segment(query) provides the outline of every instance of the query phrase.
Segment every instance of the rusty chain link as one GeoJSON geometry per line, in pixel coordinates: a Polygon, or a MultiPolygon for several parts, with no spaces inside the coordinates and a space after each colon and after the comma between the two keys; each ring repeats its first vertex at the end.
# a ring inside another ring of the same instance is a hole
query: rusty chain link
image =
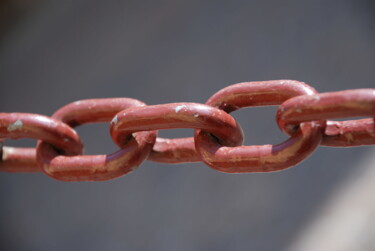
{"type": "Polygon", "coordinates": [[[42,172],[55,179],[65,181],[93,181],[108,180],[127,174],[136,168],[146,159],[163,163],[202,162],[219,171],[229,173],[267,172],[282,170],[298,164],[309,156],[319,145],[334,147],[351,147],[365,145],[375,145],[375,89],[360,89],[323,93],[319,93],[312,87],[302,82],[290,80],[275,80],[271,81],[248,82],[231,85],[219,91],[209,98],[205,104],[191,103],[175,103],[156,105],[147,105],[139,100],[128,98],[115,98],[82,100],[71,103],[61,108],[50,117],[36,114],[20,113],[0,113],[0,171],[13,172],[42,172]],[[281,130],[291,137],[285,141],[277,145],[243,146],[243,133],[241,127],[229,113],[245,107],[265,106],[278,105],[276,120],[281,130]],[[110,122],[111,138],[120,149],[115,153],[104,155],[82,155],[83,145],[78,134],[73,128],[85,123],[110,122]],[[157,129],[190,128],[195,129],[194,137],[174,139],[157,138],[157,129]],[[37,148],[20,148],[3,146],[3,139],[33,138],[38,140],[37,148]],[[370,117],[356,120],[332,121],[327,119],[342,119],[351,117],[370,117]]]}

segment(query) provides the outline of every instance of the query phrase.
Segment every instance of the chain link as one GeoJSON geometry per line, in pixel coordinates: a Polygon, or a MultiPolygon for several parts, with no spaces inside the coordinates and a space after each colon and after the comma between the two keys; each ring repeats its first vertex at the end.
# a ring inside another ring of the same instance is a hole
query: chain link
{"type": "Polygon", "coordinates": [[[36,148],[26,148],[6,147],[0,141],[0,171],[11,172],[42,172],[55,179],[65,181],[96,181],[112,179],[129,173],[139,166],[145,159],[166,163],[194,162],[201,161],[216,170],[228,173],[266,172],[282,170],[296,165],[306,159],[319,145],[333,147],[350,147],[375,144],[375,89],[360,89],[323,93],[319,93],[312,87],[302,82],[291,80],[274,80],[271,81],[248,82],[231,85],[219,91],[209,98],[206,104],[188,103],[174,103],[148,106],[139,100],[128,98],[115,98],[82,100],[71,103],[61,108],[50,117],[36,114],[20,113],[0,113],[0,140],[9,139],[30,138],[38,140],[36,148]],[[291,137],[285,141],[277,145],[243,146],[243,133],[239,123],[228,113],[246,107],[265,106],[279,105],[276,117],[277,122],[281,130],[291,137]],[[110,122],[110,132],[112,139],[120,148],[116,153],[104,155],[82,155],[83,146],[79,136],[73,128],[84,123],[110,122]],[[190,128],[195,129],[194,137],[174,139],[157,138],[157,129],[190,128]],[[355,120],[341,121],[331,121],[327,119],[342,119],[352,117],[370,117],[355,120]]]}
{"type": "MultiPolygon", "coordinates": [[[[282,143],[275,145],[247,146],[229,147],[216,142],[208,135],[201,132],[196,132],[196,147],[205,163],[211,167],[219,171],[231,173],[267,172],[281,170],[295,165],[308,157],[320,143],[322,135],[321,128],[317,122],[313,121],[301,126],[289,139],[282,143]]],[[[210,98],[206,104],[220,108],[228,112],[247,107],[278,105],[293,97],[301,95],[312,95],[317,93],[315,89],[301,82],[289,80],[282,80],[278,81],[268,81],[240,83],[225,88],[219,91],[210,98]]]]}
{"type": "MultiPolygon", "coordinates": [[[[144,131],[142,132],[134,133],[130,139],[125,140],[119,144],[120,150],[112,154],[102,155],[87,155],[67,156],[60,154],[53,145],[43,141],[38,141],[37,152],[37,161],[39,166],[44,173],[55,179],[66,181],[96,181],[112,179],[123,175],[130,172],[140,165],[149,155],[155,142],[157,131],[144,131]]],[[[67,105],[55,112],[52,117],[58,119],[66,123],[70,126],[76,126],[88,123],[105,122],[109,122],[117,112],[131,108],[145,106],[145,104],[138,100],[127,98],[116,98],[114,99],[94,99],[78,101],[67,105]]]]}

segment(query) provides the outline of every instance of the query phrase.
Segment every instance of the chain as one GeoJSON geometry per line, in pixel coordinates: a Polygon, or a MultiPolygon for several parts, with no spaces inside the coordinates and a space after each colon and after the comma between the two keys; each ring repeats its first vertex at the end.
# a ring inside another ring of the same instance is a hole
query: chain
{"type": "Polygon", "coordinates": [[[139,100],[128,98],[115,98],[82,100],[71,103],[61,108],[50,117],[36,114],[22,113],[0,113],[0,139],[34,138],[38,140],[36,148],[20,148],[0,146],[0,171],[11,172],[42,172],[53,178],[64,181],[96,181],[112,179],[129,173],[139,166],[146,159],[153,161],[167,163],[197,162],[201,161],[216,170],[228,173],[268,172],[282,170],[296,165],[308,157],[319,145],[333,147],[350,147],[375,144],[375,89],[360,89],[323,93],[319,93],[312,87],[304,83],[291,80],[274,80],[272,81],[248,82],[231,85],[219,91],[209,98],[205,104],[191,103],[174,103],[155,105],[147,105],[139,100]],[[266,106],[279,105],[276,117],[278,125],[290,138],[280,144],[272,145],[243,146],[243,134],[240,124],[228,113],[245,107],[266,106]],[[84,123],[109,122],[111,138],[121,148],[117,152],[105,155],[82,155],[83,145],[78,134],[73,128],[84,123]],[[195,129],[194,137],[174,139],[157,138],[157,129],[190,128],[195,129]],[[370,117],[365,119],[341,121],[332,121],[328,119],[341,119],[351,117],[370,117]]]}

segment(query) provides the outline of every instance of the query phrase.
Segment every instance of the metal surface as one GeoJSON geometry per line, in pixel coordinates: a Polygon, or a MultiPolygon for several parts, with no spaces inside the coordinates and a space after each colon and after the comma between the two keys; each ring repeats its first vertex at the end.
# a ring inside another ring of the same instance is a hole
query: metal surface
{"type": "MultiPolygon", "coordinates": [[[[211,133],[216,140],[225,145],[232,146],[237,146],[242,144],[243,140],[242,130],[234,118],[223,111],[203,104],[187,103],[172,103],[170,104],[158,105],[125,110],[117,114],[112,121],[111,126],[111,132],[112,138],[117,145],[121,145],[131,135],[130,133],[136,131],[145,131],[158,129],[189,128],[202,129],[206,132],[211,133]]],[[[194,137],[186,139],[160,139],[156,142],[154,154],[151,160],[162,162],[169,157],[172,159],[165,161],[173,163],[195,161],[200,158],[194,147],[194,137]],[[158,146],[160,141],[163,146],[158,146]]]]}
{"type": "MultiPolygon", "coordinates": [[[[144,132],[134,133],[132,138],[125,142],[120,143],[121,150],[112,154],[87,156],[82,155],[76,156],[68,156],[60,155],[51,145],[46,142],[38,142],[37,155],[38,163],[43,172],[55,179],[66,181],[95,181],[112,179],[130,172],[141,164],[148,157],[156,138],[156,131],[144,132]]],[[[117,98],[113,99],[97,99],[81,100],[67,105],[58,110],[52,117],[63,121],[72,126],[75,126],[87,123],[103,122],[108,121],[119,111],[130,107],[143,106],[144,104],[138,100],[127,98],[117,98]]]]}
{"type": "MultiPolygon", "coordinates": [[[[278,171],[295,165],[308,157],[315,149],[319,144],[321,140],[321,125],[313,121],[300,126],[300,130],[289,139],[282,143],[276,145],[246,146],[230,147],[221,145],[214,140],[210,136],[203,132],[196,133],[196,146],[204,162],[211,167],[222,172],[233,173],[262,172],[278,171]]],[[[241,108],[255,106],[277,105],[288,99],[298,95],[311,95],[317,93],[313,88],[301,82],[290,80],[277,80],[273,81],[266,81],[241,83],[229,86],[219,91],[208,100],[206,104],[221,108],[228,112],[234,111],[241,108]]]]}
{"type": "MultiPolygon", "coordinates": [[[[303,122],[324,119],[333,119],[366,116],[375,116],[375,93],[374,89],[360,89],[356,90],[350,90],[297,97],[288,100],[279,107],[277,114],[277,120],[280,128],[289,135],[293,134],[294,125],[303,122]]],[[[371,145],[375,144],[375,133],[374,118],[369,119],[352,120],[340,122],[338,121],[327,121],[324,137],[321,144],[325,146],[345,147],[352,146],[371,145]]]]}
{"type": "MultiPolygon", "coordinates": [[[[13,139],[26,138],[39,139],[49,143],[59,152],[69,155],[74,155],[82,153],[83,146],[77,133],[69,126],[59,120],[36,114],[18,113],[0,113],[0,138],[9,138],[13,139]]],[[[15,172],[23,172],[36,171],[37,167],[35,159],[35,149],[31,149],[8,147],[3,147],[2,154],[2,159],[0,162],[0,171],[15,172]]]]}
{"type": "Polygon", "coordinates": [[[375,132],[373,119],[339,122],[326,121],[326,119],[356,116],[373,116],[375,112],[375,89],[361,89],[319,94],[307,84],[292,80],[265,81],[241,83],[229,86],[217,92],[205,104],[189,103],[173,103],[147,106],[139,100],[124,98],[93,99],[76,101],[61,108],[50,118],[36,114],[6,113],[0,114],[0,138],[17,138],[28,137],[39,139],[35,162],[34,149],[25,149],[3,148],[0,170],[14,172],[36,171],[38,167],[46,174],[53,178],[64,181],[96,181],[112,179],[129,173],[150,156],[150,160],[169,163],[191,162],[200,160],[218,171],[229,173],[267,172],[282,170],[293,166],[305,160],[319,145],[324,138],[323,145],[344,147],[375,144],[375,132]],[[277,122],[284,132],[292,136],[281,144],[265,145],[242,146],[243,138],[242,130],[237,121],[227,113],[246,107],[280,105],[277,115],[277,122]],[[79,155],[82,148],[78,134],[71,127],[87,123],[106,122],[111,120],[110,131],[113,141],[122,149],[112,154],[87,156],[79,155]],[[157,138],[157,129],[195,128],[195,137],[175,139],[157,138]]]}

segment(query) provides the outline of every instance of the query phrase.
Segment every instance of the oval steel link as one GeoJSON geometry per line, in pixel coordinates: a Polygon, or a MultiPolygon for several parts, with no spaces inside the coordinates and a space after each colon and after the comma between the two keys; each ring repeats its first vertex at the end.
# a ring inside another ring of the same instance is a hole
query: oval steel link
{"type": "MultiPolygon", "coordinates": [[[[171,139],[167,139],[158,137],[151,153],[147,160],[164,163],[174,163],[194,162],[201,161],[201,159],[195,148],[194,137],[171,139]]],[[[174,104],[169,104],[161,105],[151,108],[155,114],[159,114],[170,113],[169,116],[171,117],[183,113],[187,116],[187,112],[186,108],[192,108],[195,103],[176,103],[174,104]],[[160,112],[156,110],[161,109],[160,112]]],[[[191,110],[189,116],[191,116],[186,119],[190,121],[192,116],[196,123],[206,116],[211,116],[201,112],[208,108],[201,105],[203,104],[198,104],[201,106],[196,106],[195,109],[191,110]]],[[[236,145],[242,144],[243,137],[242,136],[235,139],[236,145]]],[[[188,128],[198,128],[208,122],[204,120],[204,123],[199,125],[198,124],[192,127],[191,126],[188,128]]],[[[188,126],[183,124],[183,121],[180,122],[182,123],[178,128],[185,128],[188,126]]],[[[171,128],[168,123],[162,128],[165,129],[171,128]]],[[[154,119],[152,123],[156,123],[154,119]]],[[[210,109],[206,110],[210,112],[210,109]]]]}
{"type": "MultiPolygon", "coordinates": [[[[132,108],[118,113],[111,122],[111,132],[112,138],[118,145],[127,140],[131,132],[136,131],[142,131],[160,129],[183,128],[198,128],[208,133],[221,143],[232,146],[236,146],[242,144],[243,138],[242,130],[235,120],[228,114],[216,108],[202,104],[190,103],[170,103],[172,104],[155,105],[143,107],[132,108]]],[[[197,154],[194,148],[194,138],[168,139],[159,138],[154,147],[155,155],[160,151],[163,158],[159,156],[150,159],[158,161],[165,160],[170,163],[179,162],[183,162],[180,160],[191,160],[192,158],[198,160],[197,154]],[[167,160],[168,156],[172,160],[167,160]]]]}
{"type": "MultiPolygon", "coordinates": [[[[196,130],[195,137],[195,145],[204,162],[212,168],[222,172],[231,173],[266,172],[281,170],[293,166],[297,164],[309,156],[319,144],[322,136],[321,127],[318,122],[311,122],[301,124],[298,131],[290,138],[283,143],[275,145],[245,146],[230,147],[215,141],[212,137],[202,130],[196,130]]],[[[271,105],[278,105],[289,98],[300,95],[311,95],[317,93],[313,88],[301,82],[289,80],[276,80],[272,81],[250,82],[237,84],[227,87],[219,91],[210,98],[205,104],[220,108],[229,112],[245,107],[271,105]]]]}
{"type": "Polygon", "coordinates": [[[281,104],[277,113],[277,119],[279,127],[290,136],[293,132],[294,125],[304,122],[321,119],[333,119],[364,116],[372,116],[373,118],[355,120],[341,121],[327,121],[327,124],[321,145],[325,146],[342,147],[349,147],[365,145],[374,145],[375,143],[375,89],[359,89],[355,90],[351,90],[316,94],[311,96],[301,96],[290,99],[281,104]]]}
{"type": "MultiPolygon", "coordinates": [[[[46,142],[38,142],[37,153],[37,161],[44,173],[53,178],[64,181],[98,181],[112,179],[121,176],[130,172],[141,164],[148,156],[154,144],[156,137],[156,131],[151,131],[147,132],[139,132],[132,135],[127,142],[118,145],[122,149],[112,154],[102,155],[90,155],[68,156],[60,155],[51,145],[46,142]]],[[[77,101],[67,105],[58,110],[52,117],[63,121],[72,126],[75,126],[87,123],[102,122],[110,121],[117,112],[131,107],[144,106],[145,104],[138,100],[127,98],[111,98],[107,99],[94,99],[77,101]]]]}
{"type": "MultiPolygon", "coordinates": [[[[0,113],[0,138],[5,139],[15,139],[26,138],[39,139],[49,143],[57,150],[69,155],[74,155],[82,153],[83,146],[76,131],[66,124],[58,120],[41,115],[25,113],[0,113]]],[[[39,171],[36,161],[35,148],[30,148],[3,147],[0,164],[0,171],[17,172],[34,172],[39,171]]]]}

